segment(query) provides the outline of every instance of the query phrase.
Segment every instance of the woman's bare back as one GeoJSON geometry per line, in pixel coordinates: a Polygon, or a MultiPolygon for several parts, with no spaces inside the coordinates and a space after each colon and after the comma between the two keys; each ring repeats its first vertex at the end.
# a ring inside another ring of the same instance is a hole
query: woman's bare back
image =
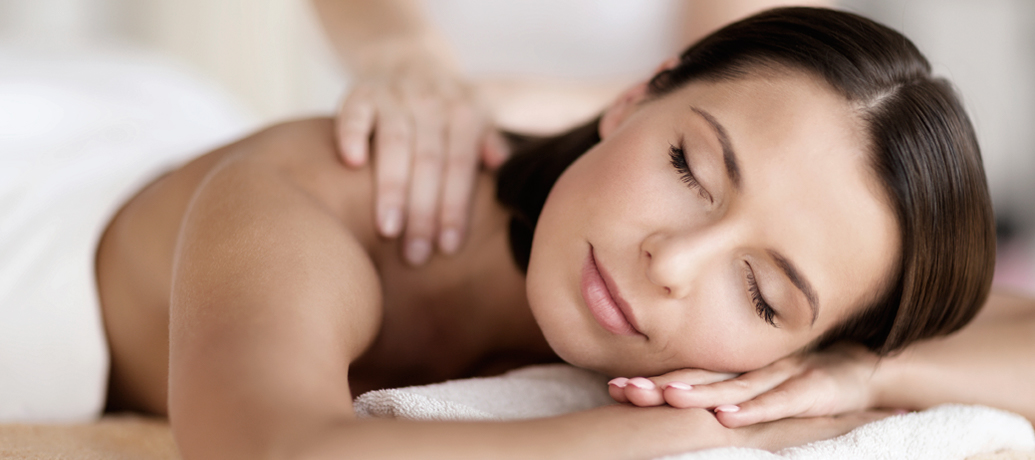
{"type": "Polygon", "coordinates": [[[287,122],[205,155],[151,183],[123,207],[107,228],[97,252],[97,277],[112,361],[108,408],[167,414],[170,308],[177,244],[192,199],[215,170],[241,164],[257,164],[281,172],[339,221],[342,231],[350,234],[366,254],[365,265],[376,269],[382,304],[373,321],[364,322],[369,339],[362,354],[348,366],[352,396],[371,389],[430,382],[496,371],[553,357],[527,309],[522,276],[510,259],[506,232],[508,217],[494,199],[494,180],[485,174],[479,179],[475,193],[471,235],[461,252],[450,258],[438,258],[420,269],[409,268],[402,260],[397,242],[378,239],[372,223],[372,182],[369,170],[354,171],[340,165],[334,152],[331,120],[287,122]]]}

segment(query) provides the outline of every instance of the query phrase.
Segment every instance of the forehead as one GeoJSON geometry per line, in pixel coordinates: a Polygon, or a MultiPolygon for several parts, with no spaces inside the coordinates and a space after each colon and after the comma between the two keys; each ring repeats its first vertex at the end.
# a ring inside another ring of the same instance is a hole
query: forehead
{"type": "Polygon", "coordinates": [[[817,325],[832,324],[872,298],[897,260],[899,244],[898,226],[878,179],[869,164],[869,142],[861,119],[850,103],[819,79],[800,72],[776,71],[723,82],[697,82],[689,84],[670,102],[693,133],[718,149],[717,141],[706,122],[687,108],[693,105],[710,113],[722,124],[737,155],[742,179],[740,191],[731,199],[727,215],[749,226],[753,241],[773,248],[790,258],[813,284],[822,307],[817,325]]]}

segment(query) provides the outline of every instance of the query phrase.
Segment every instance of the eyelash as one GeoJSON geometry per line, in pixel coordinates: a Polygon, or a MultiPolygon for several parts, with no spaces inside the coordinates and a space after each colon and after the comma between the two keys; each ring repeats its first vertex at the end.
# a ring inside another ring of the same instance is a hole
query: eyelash
{"type": "Polygon", "coordinates": [[[696,189],[701,197],[713,201],[712,197],[700,184],[689,167],[688,163],[685,156],[685,151],[682,147],[678,147],[674,145],[670,145],[669,155],[671,164],[680,175],[680,179],[692,189],[696,189]]]}
{"type": "Polygon", "coordinates": [[[747,277],[749,288],[749,292],[756,309],[756,311],[759,316],[773,327],[780,327],[775,324],[774,318],[776,314],[775,310],[765,301],[761,294],[753,272],[749,267],[747,277]]]}

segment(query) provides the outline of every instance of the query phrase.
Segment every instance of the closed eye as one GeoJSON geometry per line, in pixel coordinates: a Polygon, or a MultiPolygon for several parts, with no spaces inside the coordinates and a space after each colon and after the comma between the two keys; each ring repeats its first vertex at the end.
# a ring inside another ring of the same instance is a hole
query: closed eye
{"type": "Polygon", "coordinates": [[[761,318],[773,327],[779,327],[775,322],[776,311],[766,302],[761,293],[753,271],[748,264],[747,277],[749,294],[754,305],[757,313],[761,318]]]}
{"type": "Polygon", "coordinates": [[[709,202],[714,203],[714,199],[703,187],[694,175],[686,159],[684,147],[671,145],[669,153],[671,164],[680,175],[680,179],[692,189],[695,189],[701,197],[709,200],[709,202]]]}

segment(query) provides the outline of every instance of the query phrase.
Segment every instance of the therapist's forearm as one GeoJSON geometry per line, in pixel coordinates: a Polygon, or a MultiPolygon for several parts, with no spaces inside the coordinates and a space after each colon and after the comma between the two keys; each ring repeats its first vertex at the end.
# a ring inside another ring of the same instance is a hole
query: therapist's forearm
{"type": "Polygon", "coordinates": [[[919,409],[952,402],[986,405],[1013,411],[1035,422],[1035,392],[1031,391],[1035,383],[1035,299],[993,293],[984,310],[973,323],[952,336],[918,343],[897,356],[885,358],[877,371],[878,389],[877,402],[880,406],[919,409]]]}
{"type": "Polygon", "coordinates": [[[804,6],[829,7],[833,5],[833,0],[684,0],[682,7],[682,17],[684,22],[681,27],[677,28],[680,34],[675,45],[682,49],[724,26],[729,23],[766,9],[783,6],[804,6]]]}
{"type": "Polygon", "coordinates": [[[340,59],[354,73],[393,72],[402,66],[411,65],[433,66],[452,70],[456,70],[456,60],[447,42],[428,21],[416,0],[311,0],[325,31],[340,59]]]}

